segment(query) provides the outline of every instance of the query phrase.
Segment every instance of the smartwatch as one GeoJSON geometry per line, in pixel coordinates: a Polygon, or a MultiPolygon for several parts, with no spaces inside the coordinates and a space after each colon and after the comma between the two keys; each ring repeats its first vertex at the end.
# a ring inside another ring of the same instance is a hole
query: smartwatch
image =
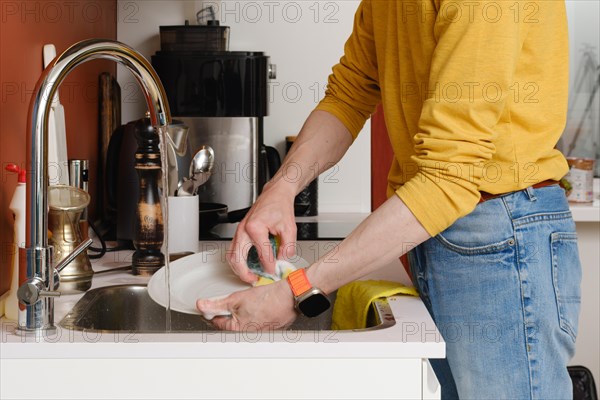
{"type": "Polygon", "coordinates": [[[302,314],[308,317],[316,317],[329,309],[331,305],[329,298],[319,289],[312,286],[308,280],[304,269],[301,268],[289,274],[287,280],[295,299],[295,308],[302,314]]]}

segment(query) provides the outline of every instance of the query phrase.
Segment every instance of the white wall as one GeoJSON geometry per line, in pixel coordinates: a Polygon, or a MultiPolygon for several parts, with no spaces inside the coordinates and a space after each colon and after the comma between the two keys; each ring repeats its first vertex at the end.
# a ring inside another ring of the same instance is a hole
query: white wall
{"type": "MultiPolygon", "coordinates": [[[[561,149],[566,153],[575,133],[581,124],[581,132],[571,156],[596,158],[598,164],[600,164],[600,92],[596,92],[595,98],[590,111],[584,119],[584,111],[587,106],[593,87],[598,81],[599,70],[592,70],[600,64],[600,0],[566,0],[569,28],[570,52],[570,102],[569,117],[563,138],[566,146],[561,149]],[[584,52],[591,54],[588,71],[583,68],[584,52]],[[582,84],[578,89],[577,85],[579,76],[583,76],[582,84]]],[[[596,165],[596,175],[600,177],[600,165],[596,165]]]]}
{"type": "MultiPolygon", "coordinates": [[[[344,43],[351,31],[354,13],[359,4],[359,0],[333,1],[187,1],[119,0],[118,40],[131,45],[148,58],[160,47],[158,34],[160,25],[181,24],[187,19],[194,24],[196,11],[208,5],[213,5],[222,24],[231,27],[230,50],[264,51],[277,66],[277,79],[272,82],[270,88],[270,112],[265,121],[265,143],[277,147],[283,156],[285,148],[285,136],[297,134],[307,116],[324,94],[324,87],[332,67],[342,55],[344,43]]],[[[341,163],[321,177],[319,185],[319,212],[370,212],[370,123],[366,124],[360,136],[341,163]]],[[[118,79],[123,91],[123,123],[143,116],[145,108],[141,94],[131,76],[120,68],[118,79]]]]}

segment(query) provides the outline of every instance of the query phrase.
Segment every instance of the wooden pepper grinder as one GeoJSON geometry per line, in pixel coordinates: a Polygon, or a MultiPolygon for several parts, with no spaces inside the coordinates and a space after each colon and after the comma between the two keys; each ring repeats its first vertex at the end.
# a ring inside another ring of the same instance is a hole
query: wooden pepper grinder
{"type": "Polygon", "coordinates": [[[132,270],[134,275],[151,275],[164,265],[164,256],[161,251],[164,237],[162,211],[159,194],[158,183],[161,176],[161,165],[158,134],[152,125],[148,116],[135,123],[135,136],[138,146],[135,156],[135,166],[139,179],[139,194],[134,225],[134,234],[133,243],[136,250],[132,259],[132,270]]]}

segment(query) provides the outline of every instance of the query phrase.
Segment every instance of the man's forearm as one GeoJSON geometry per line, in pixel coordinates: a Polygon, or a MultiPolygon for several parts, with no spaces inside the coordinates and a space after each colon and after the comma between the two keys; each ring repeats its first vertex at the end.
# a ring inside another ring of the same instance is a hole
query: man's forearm
{"type": "Polygon", "coordinates": [[[307,119],[291,149],[278,172],[268,184],[266,188],[276,186],[294,192],[293,196],[297,194],[321,173],[335,165],[346,152],[352,143],[352,136],[345,126],[333,115],[324,111],[313,111],[307,119]]]}
{"type": "Polygon", "coordinates": [[[346,284],[380,268],[392,262],[415,246],[431,237],[404,203],[395,194],[364,221],[336,248],[311,266],[308,271],[308,276],[311,283],[327,293],[331,292],[346,284]]]}
{"type": "MultiPolygon", "coordinates": [[[[310,281],[316,286],[329,293],[343,285],[376,270],[393,261],[413,247],[429,238],[429,235],[407,207],[396,195],[389,199],[362,223],[334,250],[311,266],[308,273],[310,281]]],[[[333,115],[324,111],[314,111],[306,121],[292,148],[280,169],[269,185],[281,189],[292,191],[294,195],[299,192],[319,174],[331,167],[340,160],[352,143],[352,136],[343,124],[333,115]]]]}

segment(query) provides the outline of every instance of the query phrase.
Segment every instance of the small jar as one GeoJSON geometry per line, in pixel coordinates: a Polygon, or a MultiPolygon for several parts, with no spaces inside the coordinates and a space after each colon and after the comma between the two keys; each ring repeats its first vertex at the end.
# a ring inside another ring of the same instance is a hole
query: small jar
{"type": "Polygon", "coordinates": [[[577,158],[571,157],[566,159],[570,168],[569,173],[564,177],[569,183],[572,189],[568,193],[568,201],[576,203],[587,203],[593,201],[593,177],[595,160],[586,158],[577,158]]]}

